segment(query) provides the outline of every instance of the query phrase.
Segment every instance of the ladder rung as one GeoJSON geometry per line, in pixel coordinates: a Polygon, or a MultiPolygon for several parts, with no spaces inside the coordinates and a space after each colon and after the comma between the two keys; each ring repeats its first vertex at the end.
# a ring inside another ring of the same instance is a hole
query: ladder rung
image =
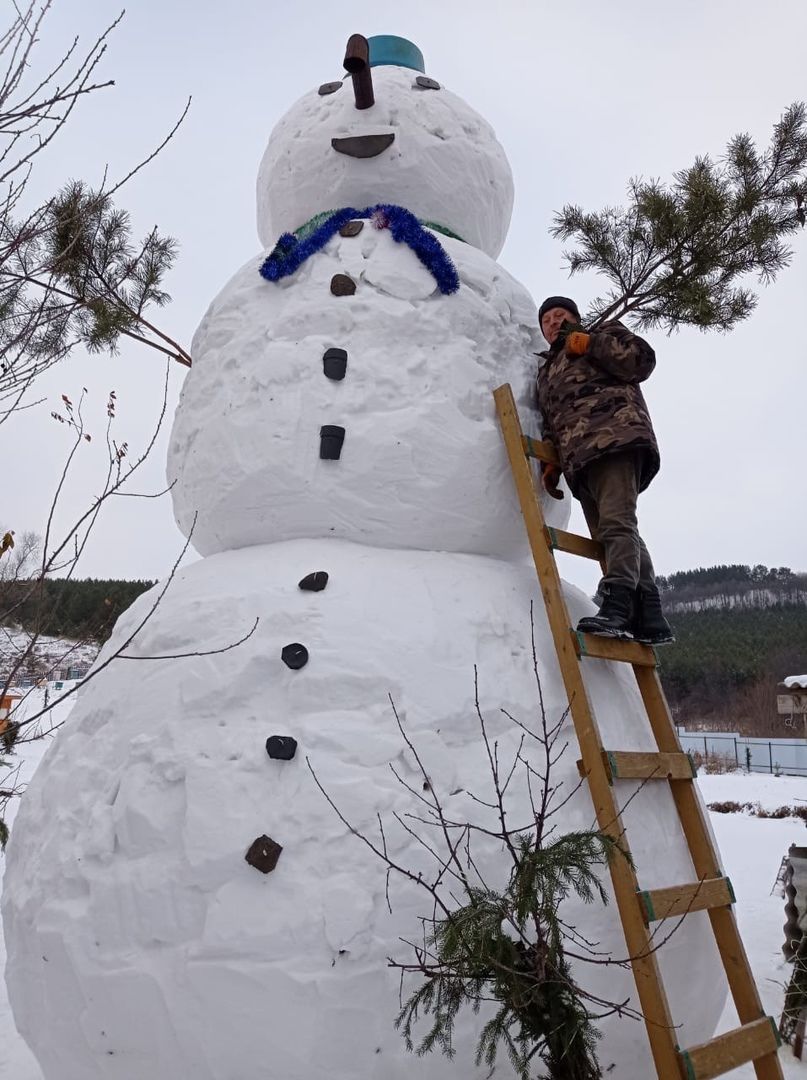
{"type": "Polygon", "coordinates": [[[602,561],[604,557],[603,545],[591,539],[551,527],[547,527],[546,531],[549,544],[551,548],[591,559],[595,561],[602,561]]]}
{"type": "Polygon", "coordinates": [[[525,455],[553,465],[559,465],[559,459],[556,451],[552,443],[535,439],[529,436],[522,435],[522,444],[525,455]]]}
{"type": "MultiPolygon", "coordinates": [[[[620,779],[632,779],[691,780],[697,776],[697,769],[691,756],[685,753],[635,752],[602,750],[603,763],[609,776],[609,780],[620,779]]],[[[578,762],[578,767],[583,776],[582,762],[578,762]]]]}
{"type": "Polygon", "coordinates": [[[597,635],[572,632],[578,657],[587,657],[626,662],[642,666],[655,667],[656,663],[655,653],[651,647],[631,640],[625,640],[597,635]]]}
{"type": "Polygon", "coordinates": [[[686,1080],[707,1080],[720,1076],[741,1065],[776,1052],[781,1042],[773,1018],[766,1016],[719,1036],[707,1042],[679,1052],[686,1080]]]}
{"type": "Polygon", "coordinates": [[[682,885],[653,890],[640,891],[638,895],[648,922],[681,916],[696,911],[728,906],[735,903],[735,896],[730,880],[725,876],[682,885]]]}

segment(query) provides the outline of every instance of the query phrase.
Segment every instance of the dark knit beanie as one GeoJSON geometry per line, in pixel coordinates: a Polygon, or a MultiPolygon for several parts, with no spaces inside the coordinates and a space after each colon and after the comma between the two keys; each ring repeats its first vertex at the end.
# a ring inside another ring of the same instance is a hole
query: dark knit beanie
{"type": "Polygon", "coordinates": [[[579,310],[575,302],[571,298],[560,296],[550,296],[544,300],[539,309],[539,327],[541,326],[543,317],[546,312],[557,307],[564,308],[573,314],[579,322],[581,318],[579,310]]]}

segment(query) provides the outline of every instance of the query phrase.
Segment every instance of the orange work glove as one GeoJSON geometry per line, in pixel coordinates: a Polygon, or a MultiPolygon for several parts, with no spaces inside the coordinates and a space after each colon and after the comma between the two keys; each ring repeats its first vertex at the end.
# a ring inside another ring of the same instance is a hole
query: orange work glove
{"type": "Polygon", "coordinates": [[[562,474],[558,466],[545,462],[541,462],[541,477],[544,488],[549,495],[556,499],[564,499],[564,493],[557,488],[562,474]]]}
{"type": "Polygon", "coordinates": [[[568,356],[573,357],[579,357],[585,354],[589,348],[590,340],[590,334],[580,331],[572,331],[566,336],[565,343],[565,350],[568,356]]]}

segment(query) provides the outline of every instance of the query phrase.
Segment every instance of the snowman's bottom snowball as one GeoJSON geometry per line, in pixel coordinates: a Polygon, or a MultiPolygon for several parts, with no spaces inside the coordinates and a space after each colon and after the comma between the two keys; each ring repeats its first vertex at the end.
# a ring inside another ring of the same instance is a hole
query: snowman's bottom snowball
{"type": "MultiPolygon", "coordinates": [[[[468,793],[490,799],[490,777],[474,702],[474,664],[478,671],[480,704],[504,764],[510,762],[522,735],[500,709],[534,726],[539,716],[530,637],[530,600],[534,601],[536,646],[548,717],[557,720],[565,707],[560,677],[533,570],[478,556],[371,549],[339,540],[284,542],[211,556],[181,571],[128,653],[152,657],[217,649],[239,638],[260,617],[256,633],[230,652],[168,660],[116,660],[87,686],[24,797],[9,847],[3,908],[9,957],[7,977],[14,1016],[49,1080],[460,1080],[487,1075],[472,1064],[481,1018],[465,1014],[457,1027],[455,1059],[409,1056],[392,1022],[398,1007],[398,978],[386,958],[412,955],[398,938],[420,938],[418,918],[431,910],[427,894],[393,875],[387,912],[384,866],[338,819],[315,784],[306,759],[349,821],[377,842],[380,813],[392,856],[402,865],[433,874],[436,864],[392,818],[424,808],[391,774],[390,762],[418,794],[424,783],[396,728],[389,695],[422,756],[430,782],[453,819],[494,823],[468,793]],[[265,876],[243,859],[250,844],[264,833],[284,847],[276,869],[265,876]],[[270,760],[264,746],[270,735],[292,736],[300,744],[293,761],[270,760]],[[284,645],[305,644],[309,663],[294,671],[280,659],[284,645]],[[321,593],[299,590],[300,579],[322,569],[331,576],[321,593]]],[[[661,950],[661,963],[682,1045],[709,1038],[725,998],[722,976],[705,917],[694,914],[661,950]]],[[[691,880],[693,873],[666,783],[642,788],[625,815],[643,888],[691,880]]],[[[630,673],[593,660],[585,672],[608,746],[643,749],[653,746],[630,673]]],[[[653,1073],[642,1023],[611,1018],[603,1022],[600,1060],[620,1080],[647,1080],[653,1073]]],[[[625,952],[614,904],[567,905],[565,919],[618,958],[625,952]]],[[[578,966],[579,982],[607,1000],[636,999],[631,976],[620,968],[578,966]]],[[[498,844],[479,844],[475,856],[490,886],[503,886],[509,865],[498,844]]],[[[557,820],[559,831],[591,827],[591,803],[584,787],[576,793],[557,820]]],[[[98,662],[120,645],[154,602],[155,589],[123,615],[98,662]]],[[[569,792],[577,783],[574,735],[567,721],[568,748],[552,774],[569,792]]],[[[510,823],[529,821],[525,784],[511,784],[510,823]]],[[[568,589],[573,619],[592,609],[585,597],[568,589]]],[[[616,791],[624,802],[636,787],[623,781],[616,791]]],[[[513,1076],[505,1053],[496,1076],[513,1076]]]]}

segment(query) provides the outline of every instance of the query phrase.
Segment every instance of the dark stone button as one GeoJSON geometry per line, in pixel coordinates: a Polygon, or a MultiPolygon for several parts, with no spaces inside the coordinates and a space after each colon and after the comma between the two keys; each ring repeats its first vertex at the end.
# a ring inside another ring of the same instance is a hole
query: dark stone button
{"type": "Polygon", "coordinates": [[[344,427],[333,425],[325,425],[321,427],[320,436],[320,458],[327,460],[335,460],[340,458],[343,443],[345,435],[345,431],[344,427]]]}
{"type": "Polygon", "coordinates": [[[268,836],[264,834],[253,841],[245,856],[245,860],[252,866],[264,874],[270,873],[276,866],[283,848],[268,836]]]}
{"type": "Polygon", "coordinates": [[[441,86],[438,82],[433,79],[423,75],[418,75],[415,80],[415,85],[422,89],[440,90],[441,86]]]}
{"type": "Polygon", "coordinates": [[[342,237],[352,237],[358,235],[362,230],[364,226],[364,221],[359,219],[355,219],[349,221],[340,228],[339,232],[342,237]]]}
{"type": "Polygon", "coordinates": [[[343,86],[342,81],[334,81],[332,82],[328,82],[321,85],[318,90],[318,95],[323,96],[334,93],[343,86]]]}
{"type": "Polygon", "coordinates": [[[292,736],[269,736],[266,741],[266,750],[270,758],[278,760],[290,760],[294,758],[297,748],[297,742],[292,736]]]}
{"type": "Polygon", "coordinates": [[[298,583],[298,587],[302,590],[309,591],[321,591],[326,587],[329,576],[327,572],[322,571],[314,572],[307,575],[298,583]]]}
{"type": "Polygon", "coordinates": [[[307,664],[309,657],[308,651],[305,646],[299,643],[292,643],[283,647],[281,654],[281,658],[288,667],[293,670],[299,670],[307,664]]]}
{"type": "Polygon", "coordinates": [[[330,285],[330,289],[333,295],[340,296],[353,295],[356,290],[356,283],[348,275],[342,274],[337,274],[332,277],[330,285]]]}
{"type": "Polygon", "coordinates": [[[324,373],[328,378],[338,381],[344,379],[346,371],[347,359],[347,353],[344,349],[336,348],[328,348],[323,356],[323,361],[324,373]]]}

